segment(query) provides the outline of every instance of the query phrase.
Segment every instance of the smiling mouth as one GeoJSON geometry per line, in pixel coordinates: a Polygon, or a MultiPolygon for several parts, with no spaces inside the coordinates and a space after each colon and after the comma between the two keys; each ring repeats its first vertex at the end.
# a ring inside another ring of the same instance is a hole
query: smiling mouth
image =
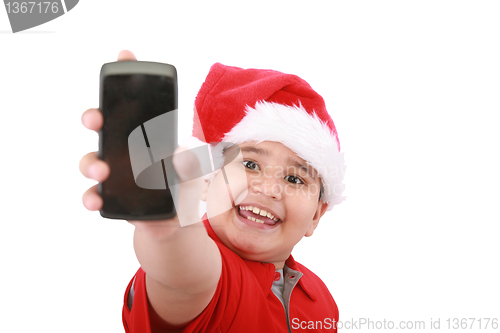
{"type": "Polygon", "coordinates": [[[257,223],[269,225],[272,226],[282,221],[275,217],[270,213],[264,210],[259,209],[258,207],[254,207],[250,205],[246,206],[237,206],[238,214],[242,217],[257,223]]]}

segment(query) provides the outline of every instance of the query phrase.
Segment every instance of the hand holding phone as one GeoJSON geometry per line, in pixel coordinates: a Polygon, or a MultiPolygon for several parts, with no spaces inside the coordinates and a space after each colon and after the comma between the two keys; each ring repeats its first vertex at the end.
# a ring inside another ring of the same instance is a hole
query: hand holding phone
{"type": "MultiPolygon", "coordinates": [[[[122,51],[117,60],[124,62],[118,68],[114,63],[106,64],[106,68],[115,67],[101,75],[101,109],[88,109],[82,116],[83,126],[100,133],[100,152],[86,154],[80,162],[80,170],[84,176],[100,182],[85,192],[82,199],[85,207],[90,210],[100,210],[103,217],[118,218],[136,221],[158,219],[177,219],[176,212],[182,219],[181,226],[199,222],[198,209],[199,200],[204,184],[202,176],[212,171],[214,163],[209,156],[207,146],[189,149],[177,148],[177,123],[176,98],[176,90],[172,86],[154,90],[160,97],[150,98],[144,97],[154,95],[152,90],[141,93],[136,91],[148,86],[143,66],[130,70],[130,63],[145,64],[135,61],[135,57],[130,51],[122,51]],[[104,77],[118,83],[105,90],[104,77]],[[123,79],[132,79],[132,83],[140,82],[131,90],[123,79]],[[117,99],[118,94],[104,94],[108,90],[123,92],[121,97],[117,99]],[[163,106],[150,109],[141,105],[154,102],[154,106],[163,106]],[[111,112],[106,113],[106,106],[111,104],[111,112]],[[170,106],[165,107],[165,100],[170,100],[170,106]],[[114,133],[114,137],[109,138],[109,133],[114,133]],[[118,75],[128,74],[127,78],[118,75]],[[177,161],[171,159],[174,154],[177,161]],[[177,212],[172,202],[176,203],[177,212]],[[179,193],[178,201],[174,200],[179,193]],[[178,174],[180,179],[175,179],[178,174]]],[[[158,85],[158,77],[151,87],[162,87],[161,79],[158,85]]],[[[155,68],[146,75],[157,75],[159,69],[155,68]]],[[[230,162],[234,157],[226,158],[224,164],[230,162]]],[[[168,73],[172,74],[172,68],[167,69],[168,73]]]]}
{"type": "MultiPolygon", "coordinates": [[[[84,156],[80,162],[80,170],[85,177],[96,180],[102,184],[106,182],[113,173],[113,169],[108,162],[98,158],[98,154],[95,151],[84,156]]],[[[199,203],[199,194],[201,194],[203,180],[199,177],[197,186],[186,184],[179,187],[181,195],[185,199],[189,196],[188,200],[181,200],[184,202],[189,201],[187,210],[197,211],[191,208],[199,203]],[[183,191],[184,186],[187,190],[183,191]]],[[[101,133],[104,121],[103,113],[98,109],[88,109],[82,116],[82,122],[87,128],[101,133]]],[[[104,203],[103,197],[98,192],[98,185],[95,185],[86,191],[82,198],[83,203],[86,208],[93,211],[103,209],[104,203]]],[[[187,154],[179,154],[176,163],[176,167],[180,176],[186,179],[193,179],[197,176],[183,174],[185,170],[193,170],[193,159],[187,154]]],[[[135,56],[130,51],[121,51],[118,60],[135,60],[135,56]]],[[[147,220],[152,218],[145,215],[138,215],[125,218],[128,220],[147,220]]],[[[131,169],[132,168],[130,158],[128,162],[131,169]]],[[[178,147],[175,153],[181,150],[178,147]]],[[[122,195],[127,195],[127,193],[122,193],[122,195]]],[[[200,171],[194,171],[196,174],[200,171]]],[[[174,141],[176,144],[176,136],[174,141]]],[[[159,220],[159,217],[154,218],[159,220]]]]}

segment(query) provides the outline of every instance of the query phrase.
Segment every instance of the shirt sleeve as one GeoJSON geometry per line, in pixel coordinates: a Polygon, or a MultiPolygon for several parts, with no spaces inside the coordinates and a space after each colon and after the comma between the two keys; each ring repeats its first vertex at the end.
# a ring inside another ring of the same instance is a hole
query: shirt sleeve
{"type": "MultiPolygon", "coordinates": [[[[230,306],[232,300],[238,297],[237,293],[228,293],[229,289],[236,290],[241,289],[237,282],[241,280],[241,268],[233,256],[238,256],[221,244],[216,242],[220,250],[222,262],[222,271],[216,290],[212,299],[205,309],[191,322],[183,329],[182,333],[201,332],[219,332],[223,321],[229,319],[235,314],[234,307],[230,306]]],[[[127,333],[151,333],[150,314],[148,308],[148,302],[146,290],[145,277],[145,273],[140,267],[137,272],[130,282],[125,292],[122,316],[124,328],[127,333]],[[129,295],[133,285],[133,302],[131,302],[129,295]],[[128,307],[132,303],[131,309],[128,307]]]]}

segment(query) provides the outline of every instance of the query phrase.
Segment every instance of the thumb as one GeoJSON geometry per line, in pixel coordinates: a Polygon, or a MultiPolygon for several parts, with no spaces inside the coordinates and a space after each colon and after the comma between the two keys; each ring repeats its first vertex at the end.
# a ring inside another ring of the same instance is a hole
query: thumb
{"type": "Polygon", "coordinates": [[[179,183],[183,183],[193,179],[202,177],[203,175],[200,162],[195,154],[189,149],[185,147],[179,146],[174,152],[172,160],[173,165],[179,178],[179,183]]]}
{"type": "Polygon", "coordinates": [[[172,161],[179,179],[179,184],[175,186],[178,192],[177,200],[174,201],[179,222],[181,226],[187,226],[201,221],[199,214],[199,203],[202,195],[205,182],[201,176],[202,176],[200,164],[195,155],[185,148],[180,146],[174,153],[173,159],[172,161]]]}

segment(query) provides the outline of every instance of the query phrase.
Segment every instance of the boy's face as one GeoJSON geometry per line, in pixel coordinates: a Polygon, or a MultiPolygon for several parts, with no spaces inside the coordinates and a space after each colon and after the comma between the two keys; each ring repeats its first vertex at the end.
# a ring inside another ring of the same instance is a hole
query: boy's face
{"type": "MultiPolygon", "coordinates": [[[[278,142],[265,141],[260,143],[250,142],[238,145],[241,151],[238,157],[223,168],[206,187],[203,200],[207,202],[207,215],[216,234],[226,246],[245,259],[263,262],[272,262],[280,266],[289,256],[293,248],[303,236],[311,236],[327,207],[319,198],[321,180],[316,171],[290,149],[278,142]],[[228,198],[233,198],[234,202],[228,205],[228,198]],[[254,222],[252,217],[265,223],[254,222]],[[225,180],[226,175],[229,186],[225,180]]],[[[230,149],[238,149],[234,147],[227,150],[226,154],[230,154],[230,149]]]]}

